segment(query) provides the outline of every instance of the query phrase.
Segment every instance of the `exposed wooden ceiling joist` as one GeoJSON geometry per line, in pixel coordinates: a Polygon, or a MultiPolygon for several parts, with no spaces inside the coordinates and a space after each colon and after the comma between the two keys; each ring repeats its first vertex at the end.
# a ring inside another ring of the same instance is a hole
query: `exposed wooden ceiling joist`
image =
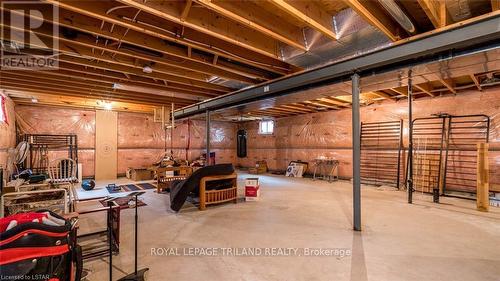
{"type": "Polygon", "coordinates": [[[107,83],[93,82],[90,84],[86,81],[68,77],[61,79],[56,76],[33,74],[27,77],[25,73],[12,72],[1,72],[2,79],[5,81],[16,80],[20,83],[22,83],[28,79],[36,85],[41,84],[52,86],[56,89],[61,85],[65,87],[72,87],[90,92],[95,90],[105,92],[110,92],[126,96],[129,95],[133,97],[138,97],[153,100],[157,99],[160,100],[164,97],[178,99],[180,103],[188,104],[196,102],[198,100],[196,97],[182,96],[173,94],[165,94],[159,93],[155,94],[151,93],[139,93],[135,91],[117,88],[112,84],[107,83]]]}
{"type": "Polygon", "coordinates": [[[279,20],[279,18],[262,16],[263,11],[251,1],[242,3],[231,1],[197,0],[198,3],[232,20],[255,30],[286,44],[304,51],[306,50],[304,43],[302,30],[298,28],[289,25],[279,20]]]}
{"type": "Polygon", "coordinates": [[[293,112],[299,112],[312,113],[317,111],[309,108],[302,107],[295,105],[290,104],[288,105],[281,105],[277,107],[277,108],[285,110],[289,110],[293,112]]]}
{"type": "Polygon", "coordinates": [[[457,93],[457,92],[454,87],[455,87],[455,83],[454,83],[453,79],[447,78],[449,79],[444,79],[440,78],[439,81],[451,92],[455,94],[457,93]]]}
{"type": "MultiPolygon", "coordinates": [[[[176,87],[187,90],[197,88],[200,90],[207,89],[217,91],[223,93],[231,91],[233,89],[227,87],[203,81],[191,79],[162,72],[157,72],[147,73],[143,71],[143,67],[139,66],[135,66],[130,62],[118,62],[109,56],[102,56],[97,53],[92,56],[92,53],[85,53],[85,56],[78,56],[78,51],[75,51],[74,56],[64,55],[59,55],[58,60],[59,62],[77,65],[87,67],[100,69],[125,74],[157,80],[167,81],[176,87]]],[[[65,49],[65,46],[60,46],[61,50],[64,50],[63,53],[71,53],[71,49],[65,49]]],[[[29,55],[37,55],[29,52],[23,50],[23,53],[29,55]]]]}
{"type": "MultiPolygon", "coordinates": [[[[251,111],[250,114],[257,112],[271,113],[275,115],[276,118],[280,118],[295,115],[308,114],[314,112],[318,112],[343,109],[349,104],[345,101],[340,102],[340,100],[334,97],[329,97],[313,100],[307,100],[302,102],[286,104],[280,104],[273,107],[267,107],[264,109],[251,111]],[[333,102],[342,104],[343,107],[332,105],[333,102]]],[[[441,93],[440,95],[446,94],[446,91],[457,95],[459,90],[470,90],[471,87],[475,88],[476,86],[479,91],[483,90],[478,78],[474,75],[469,75],[474,84],[455,86],[456,80],[464,77],[454,78],[448,78],[444,79],[439,77],[438,75],[434,75],[436,80],[414,85],[414,87],[420,91],[415,91],[412,93],[416,96],[424,94],[434,97],[438,96],[435,92],[441,93]],[[439,82],[447,87],[433,89],[432,84],[436,84],[436,83],[439,82]]],[[[387,92],[392,92],[407,97],[408,95],[406,87],[395,88],[361,93],[362,97],[369,100],[375,96],[381,97],[387,100],[394,100],[395,97],[386,93],[387,92]]],[[[368,105],[371,103],[367,103],[363,105],[368,105]]]]}
{"type": "Polygon", "coordinates": [[[312,100],[314,101],[303,101],[306,103],[312,104],[324,107],[330,109],[339,109],[339,107],[337,106],[332,105],[326,102],[321,101],[317,100],[312,100]]]}
{"type": "Polygon", "coordinates": [[[237,25],[223,17],[220,17],[215,13],[206,9],[201,9],[198,7],[192,7],[184,20],[181,19],[182,15],[178,6],[183,3],[179,1],[171,1],[161,2],[157,1],[125,0],[117,0],[120,2],[129,6],[167,20],[171,22],[176,23],[211,36],[218,38],[227,42],[273,58],[278,58],[277,47],[276,41],[272,40],[263,35],[237,25]]]}
{"type": "MultiPolygon", "coordinates": [[[[52,87],[50,85],[49,87],[41,85],[25,85],[19,86],[19,83],[2,82],[2,88],[8,90],[16,90],[28,92],[33,93],[42,93],[59,96],[78,97],[86,98],[99,99],[109,101],[114,101],[129,102],[141,104],[158,105],[176,103],[176,99],[164,99],[156,101],[149,99],[143,99],[131,97],[120,95],[116,95],[108,93],[103,93],[96,91],[91,93],[66,87],[62,88],[56,92],[52,91],[52,87]]],[[[187,105],[182,103],[177,103],[180,105],[187,105]]]]}
{"type": "Polygon", "coordinates": [[[479,81],[477,77],[473,74],[471,74],[470,77],[473,82],[479,91],[482,91],[482,86],[481,86],[479,81]]]}
{"type": "MultiPolygon", "coordinates": [[[[34,104],[38,105],[71,108],[94,109],[105,109],[104,106],[100,99],[85,98],[56,95],[30,91],[26,92],[17,90],[7,90],[8,94],[17,105],[22,105],[33,106],[34,104]],[[36,103],[33,103],[33,99],[36,99],[36,103]]],[[[112,101],[113,110],[120,111],[146,113],[152,113],[154,108],[159,105],[150,105],[127,102],[112,101]]],[[[176,106],[177,109],[180,106],[176,106]]]]}
{"type": "Polygon", "coordinates": [[[423,84],[415,84],[414,87],[420,90],[428,95],[432,97],[435,97],[435,94],[432,93],[432,87],[429,83],[425,83],[423,84]]]}
{"type": "Polygon", "coordinates": [[[435,28],[443,27],[447,25],[448,16],[447,15],[446,5],[446,1],[434,0],[418,0],[419,4],[426,14],[430,21],[431,21],[435,28]]]}
{"type": "Polygon", "coordinates": [[[302,1],[280,0],[270,0],[275,6],[297,19],[303,22],[324,35],[336,41],[336,35],[333,29],[333,20],[332,15],[327,14],[325,10],[321,6],[317,5],[317,1],[302,1]]]}
{"type": "MultiPolygon", "coordinates": [[[[213,97],[214,95],[209,95],[202,93],[198,93],[171,88],[158,81],[158,82],[151,81],[151,83],[144,83],[143,81],[125,80],[107,77],[100,75],[106,72],[99,73],[74,71],[70,67],[66,68],[61,68],[61,65],[58,70],[39,71],[38,74],[48,77],[54,77],[62,83],[68,79],[76,79],[84,81],[87,83],[109,83],[110,85],[117,84],[118,86],[131,87],[139,87],[144,88],[145,91],[150,92],[155,91],[174,95],[177,94],[182,94],[199,96],[204,97],[213,97]]],[[[15,73],[15,75],[22,75],[28,78],[31,77],[36,77],[32,71],[16,71],[11,72],[7,71],[3,71],[0,73],[15,73]]]]}
{"type": "Polygon", "coordinates": [[[396,99],[396,98],[382,91],[371,91],[373,92],[369,92],[372,94],[379,97],[386,99],[395,101],[396,99]]]}
{"type": "Polygon", "coordinates": [[[285,106],[275,106],[277,107],[270,108],[266,108],[266,110],[273,111],[283,112],[288,113],[310,113],[310,111],[306,110],[299,110],[292,108],[288,108],[285,106]]]}
{"type": "MultiPolygon", "coordinates": [[[[264,109],[266,110],[255,111],[255,113],[260,114],[268,115],[275,117],[284,117],[292,115],[296,115],[300,113],[285,113],[281,111],[279,111],[275,109],[268,109],[270,110],[264,109]]],[[[253,114],[253,113],[254,112],[250,113],[253,114]]]]}
{"type": "Polygon", "coordinates": [[[408,96],[408,89],[407,87],[403,87],[401,88],[393,88],[389,89],[399,94],[404,96],[408,96]]]}
{"type": "Polygon", "coordinates": [[[166,96],[150,95],[130,91],[118,90],[108,90],[96,87],[86,87],[69,83],[62,85],[59,83],[47,80],[32,80],[34,84],[22,84],[25,80],[12,77],[6,77],[2,79],[1,87],[3,88],[12,87],[21,89],[22,88],[29,88],[52,92],[56,94],[69,93],[76,93],[80,96],[96,96],[104,98],[108,97],[111,98],[116,98],[126,102],[128,98],[131,101],[140,101],[153,104],[158,103],[169,103],[175,101],[179,104],[184,105],[192,104],[193,100],[180,99],[166,96]],[[57,87],[56,91],[52,90],[57,87]]]}
{"type": "MultiPolygon", "coordinates": [[[[61,8],[94,18],[119,26],[129,29],[127,36],[133,31],[137,34],[145,35],[168,41],[186,46],[190,46],[191,48],[228,58],[228,59],[280,74],[285,74],[297,71],[300,69],[277,59],[262,55],[241,51],[235,48],[230,45],[214,41],[209,44],[205,44],[183,37],[176,36],[152,25],[136,21],[132,21],[111,13],[106,13],[110,8],[114,7],[111,1],[73,1],[67,0],[63,1],[53,0],[44,0],[57,5],[61,8]]],[[[146,45],[149,41],[142,41],[146,45]]]]}
{"type": "MultiPolygon", "coordinates": [[[[183,54],[177,59],[169,53],[164,53],[163,56],[154,55],[154,53],[162,53],[155,49],[151,49],[153,53],[149,54],[139,49],[134,50],[124,44],[129,44],[143,48],[143,45],[137,45],[136,38],[131,39],[134,43],[130,43],[122,36],[111,37],[109,34],[95,27],[87,29],[73,17],[70,23],[66,24],[69,15],[67,11],[62,12],[63,20],[57,23],[50,21],[50,23],[77,30],[84,33],[77,34],[75,38],[67,38],[62,35],[54,34],[52,26],[43,26],[32,31],[38,35],[59,40],[60,44],[68,44],[73,50],[78,46],[88,47],[93,53],[82,53],[81,48],[78,52],[89,56],[100,53],[102,57],[107,52],[113,59],[117,55],[125,56],[131,59],[140,59],[146,61],[154,61],[156,71],[175,75],[177,72],[179,76],[200,80],[206,80],[212,75],[249,84],[253,84],[270,78],[262,75],[247,73],[243,73],[237,69],[230,69],[227,67],[216,67],[204,61],[195,61],[186,59],[186,55],[183,54]],[[183,62],[178,59],[185,59],[183,62]],[[113,40],[111,43],[107,40],[113,40]],[[101,35],[103,38],[98,39],[101,35]],[[101,52],[94,52],[98,50],[101,52]]],[[[30,15],[38,20],[36,12],[30,15]]],[[[12,13],[17,13],[13,10],[12,13]]],[[[109,33],[115,33],[116,31],[109,33]]]]}
{"type": "Polygon", "coordinates": [[[347,101],[340,100],[334,97],[323,97],[325,98],[320,98],[320,100],[336,105],[344,107],[351,107],[350,102],[345,102],[347,101]]]}

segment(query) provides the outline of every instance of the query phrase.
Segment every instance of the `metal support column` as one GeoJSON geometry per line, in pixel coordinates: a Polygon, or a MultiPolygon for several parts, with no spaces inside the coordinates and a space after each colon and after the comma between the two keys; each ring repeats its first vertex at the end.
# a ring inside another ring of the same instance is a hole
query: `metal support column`
{"type": "Polygon", "coordinates": [[[206,110],[206,166],[209,166],[210,164],[210,111],[208,110],[206,110]]]}
{"type": "Polygon", "coordinates": [[[408,151],[408,174],[407,185],[408,199],[408,203],[412,204],[412,197],[414,189],[413,188],[413,133],[412,110],[412,72],[411,68],[408,72],[408,113],[409,131],[408,136],[409,140],[408,151]]]}
{"type": "Polygon", "coordinates": [[[357,231],[361,231],[361,190],[360,186],[361,182],[361,176],[360,172],[361,168],[361,155],[360,132],[360,88],[359,84],[360,80],[360,76],[357,74],[352,75],[352,133],[353,155],[353,228],[357,231]]]}

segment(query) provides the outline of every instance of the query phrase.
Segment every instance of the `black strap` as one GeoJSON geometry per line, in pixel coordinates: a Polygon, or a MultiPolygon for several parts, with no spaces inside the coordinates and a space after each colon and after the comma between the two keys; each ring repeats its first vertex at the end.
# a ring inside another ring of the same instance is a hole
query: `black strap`
{"type": "Polygon", "coordinates": [[[76,266],[75,279],[75,281],[80,281],[82,276],[83,270],[83,264],[82,249],[80,245],[76,245],[73,252],[74,261],[76,266]]]}

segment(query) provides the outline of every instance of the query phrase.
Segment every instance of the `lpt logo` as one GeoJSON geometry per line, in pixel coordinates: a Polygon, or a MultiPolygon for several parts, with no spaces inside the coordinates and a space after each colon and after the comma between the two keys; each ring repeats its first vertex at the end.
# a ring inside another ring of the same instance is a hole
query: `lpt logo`
{"type": "Polygon", "coordinates": [[[3,70],[53,70],[58,69],[58,30],[59,14],[58,7],[54,5],[37,1],[2,1],[1,6],[1,36],[0,40],[1,54],[0,68],[3,70]]]}

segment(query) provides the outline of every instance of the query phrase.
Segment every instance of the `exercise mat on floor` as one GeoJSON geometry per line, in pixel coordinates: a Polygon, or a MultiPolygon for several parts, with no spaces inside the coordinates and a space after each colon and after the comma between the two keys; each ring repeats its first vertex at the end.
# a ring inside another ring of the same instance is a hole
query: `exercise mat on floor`
{"type": "Polygon", "coordinates": [[[119,187],[115,190],[108,186],[106,187],[109,193],[113,193],[126,192],[135,191],[152,189],[156,189],[156,185],[151,183],[140,183],[138,184],[130,184],[118,186],[119,187]]]}

